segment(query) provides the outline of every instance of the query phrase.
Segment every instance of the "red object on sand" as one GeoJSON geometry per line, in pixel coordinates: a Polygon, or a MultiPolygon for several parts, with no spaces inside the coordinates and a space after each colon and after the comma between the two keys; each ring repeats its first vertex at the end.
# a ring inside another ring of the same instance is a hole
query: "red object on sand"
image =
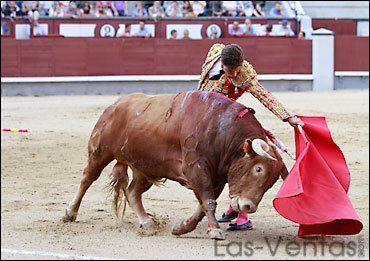
{"type": "Polygon", "coordinates": [[[300,224],[298,236],[315,235],[350,235],[359,233],[362,229],[363,225],[354,208],[347,194],[350,183],[350,173],[343,154],[339,147],[334,143],[324,117],[312,117],[298,116],[305,124],[303,130],[295,128],[296,162],[292,169],[283,183],[273,201],[274,207],[279,214],[288,219],[296,223],[300,224]]]}
{"type": "Polygon", "coordinates": [[[3,128],[2,131],[15,132],[31,132],[31,130],[25,129],[19,129],[7,128],[3,128]]]}

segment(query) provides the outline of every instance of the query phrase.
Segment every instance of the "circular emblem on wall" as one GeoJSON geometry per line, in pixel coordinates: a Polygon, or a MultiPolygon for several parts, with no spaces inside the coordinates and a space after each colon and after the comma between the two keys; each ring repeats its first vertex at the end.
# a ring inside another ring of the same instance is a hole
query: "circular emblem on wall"
{"type": "Polygon", "coordinates": [[[100,32],[100,36],[103,37],[114,37],[115,35],[115,28],[111,25],[109,24],[105,24],[101,26],[100,32]]]}
{"type": "Polygon", "coordinates": [[[217,38],[221,37],[222,31],[219,25],[215,24],[211,24],[207,27],[206,32],[206,34],[208,38],[212,38],[212,34],[215,33],[217,38]]]}

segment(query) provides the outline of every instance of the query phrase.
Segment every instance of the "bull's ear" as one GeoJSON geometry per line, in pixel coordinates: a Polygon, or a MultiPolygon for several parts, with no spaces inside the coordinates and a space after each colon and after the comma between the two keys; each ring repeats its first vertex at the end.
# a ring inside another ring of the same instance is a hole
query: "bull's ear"
{"type": "Polygon", "coordinates": [[[243,148],[244,152],[250,156],[251,157],[255,156],[257,154],[254,151],[252,147],[252,140],[248,139],[246,139],[244,143],[243,148]]]}
{"type": "Polygon", "coordinates": [[[281,176],[282,179],[285,180],[288,174],[289,173],[287,168],[285,164],[283,164],[280,176],[281,176]]]}

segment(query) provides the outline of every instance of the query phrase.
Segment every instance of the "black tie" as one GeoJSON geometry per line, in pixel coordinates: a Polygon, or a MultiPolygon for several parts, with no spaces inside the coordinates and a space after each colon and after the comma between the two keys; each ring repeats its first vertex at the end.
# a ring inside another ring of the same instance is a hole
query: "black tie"
{"type": "Polygon", "coordinates": [[[217,74],[209,78],[211,80],[217,80],[221,78],[219,77],[223,76],[221,75],[225,73],[224,70],[220,70],[219,74],[217,74]]]}

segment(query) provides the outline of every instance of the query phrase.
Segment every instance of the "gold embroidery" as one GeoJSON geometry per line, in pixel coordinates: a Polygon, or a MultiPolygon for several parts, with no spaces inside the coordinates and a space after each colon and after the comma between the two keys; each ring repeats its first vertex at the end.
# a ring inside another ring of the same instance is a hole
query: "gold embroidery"
{"type": "Polygon", "coordinates": [[[206,60],[202,67],[202,72],[198,86],[198,89],[208,91],[215,90],[224,94],[227,95],[229,91],[225,81],[229,80],[234,86],[234,90],[235,94],[238,94],[238,88],[244,89],[252,94],[256,98],[266,107],[280,119],[284,120],[290,116],[290,115],[281,103],[269,92],[261,85],[259,83],[257,79],[257,74],[252,65],[246,61],[244,61],[238,74],[235,79],[228,78],[224,73],[219,80],[209,80],[209,72],[213,66],[218,60],[220,58],[221,52],[225,45],[221,44],[214,44],[210,49],[207,55],[206,60]]]}
{"type": "Polygon", "coordinates": [[[248,92],[249,92],[256,98],[267,108],[279,118],[283,120],[291,116],[281,103],[268,91],[261,85],[259,83],[257,79],[256,78],[252,78],[247,84],[246,86],[245,86],[248,92]]]}

